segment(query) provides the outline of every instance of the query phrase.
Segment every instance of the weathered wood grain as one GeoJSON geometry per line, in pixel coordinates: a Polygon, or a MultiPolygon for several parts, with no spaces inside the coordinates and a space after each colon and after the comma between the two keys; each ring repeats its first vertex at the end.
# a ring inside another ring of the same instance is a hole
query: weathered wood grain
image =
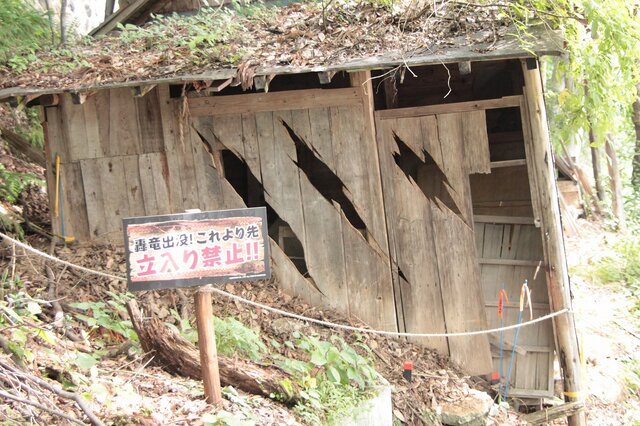
{"type": "Polygon", "coordinates": [[[92,238],[102,238],[108,231],[106,220],[106,213],[103,198],[99,164],[97,159],[86,159],[80,161],[81,172],[84,191],[89,229],[92,238]]]}
{"type": "Polygon", "coordinates": [[[102,201],[105,212],[105,218],[106,232],[109,234],[108,239],[117,238],[122,238],[122,218],[130,216],[129,211],[128,194],[125,176],[123,157],[113,157],[97,159],[97,164],[100,181],[102,188],[102,201]]]}

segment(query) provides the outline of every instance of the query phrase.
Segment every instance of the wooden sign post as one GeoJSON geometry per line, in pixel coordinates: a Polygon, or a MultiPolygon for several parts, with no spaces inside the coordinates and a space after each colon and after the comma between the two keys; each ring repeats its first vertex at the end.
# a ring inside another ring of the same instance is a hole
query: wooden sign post
{"type": "MultiPolygon", "coordinates": [[[[123,220],[128,277],[128,290],[135,291],[210,285],[214,283],[266,279],[270,279],[269,253],[266,208],[258,208],[205,212],[190,210],[183,214],[129,218],[123,220]]],[[[195,307],[202,374],[207,402],[218,407],[222,406],[222,398],[217,354],[211,292],[200,288],[195,295],[195,307]]]]}
{"type": "Polygon", "coordinates": [[[198,341],[205,394],[207,402],[217,407],[222,407],[222,398],[217,353],[211,293],[199,289],[195,295],[195,308],[198,336],[198,341]]]}

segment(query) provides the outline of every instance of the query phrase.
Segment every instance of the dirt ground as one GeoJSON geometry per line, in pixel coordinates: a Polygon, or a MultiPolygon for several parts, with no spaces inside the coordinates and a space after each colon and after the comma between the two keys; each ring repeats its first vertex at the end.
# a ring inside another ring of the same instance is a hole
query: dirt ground
{"type": "Polygon", "coordinates": [[[640,320],[632,316],[629,312],[631,305],[621,286],[613,285],[606,286],[593,284],[582,278],[578,272],[609,252],[617,236],[602,230],[600,226],[580,219],[580,234],[566,238],[567,257],[571,274],[574,312],[585,363],[584,377],[587,385],[587,396],[586,403],[588,424],[605,426],[612,425],[640,425],[640,395],[627,389],[625,379],[629,374],[627,365],[634,359],[640,359],[640,320]]]}

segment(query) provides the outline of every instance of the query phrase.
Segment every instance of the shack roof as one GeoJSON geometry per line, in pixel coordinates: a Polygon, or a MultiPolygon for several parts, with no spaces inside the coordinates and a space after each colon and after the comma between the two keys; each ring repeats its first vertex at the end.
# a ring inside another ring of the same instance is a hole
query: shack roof
{"type": "Polygon", "coordinates": [[[79,42],[61,51],[42,53],[26,70],[0,69],[0,99],[67,92],[93,91],[107,88],[234,79],[234,84],[251,87],[254,77],[296,73],[388,69],[421,65],[520,58],[562,53],[562,39],[556,32],[540,27],[532,27],[527,36],[519,34],[500,7],[458,2],[436,3],[436,11],[430,1],[421,9],[400,9],[377,2],[342,0],[324,9],[319,2],[295,3],[284,6],[252,6],[237,8],[204,8],[194,15],[182,16],[176,14],[158,17],[141,27],[129,25],[121,26],[117,34],[79,42]]]}

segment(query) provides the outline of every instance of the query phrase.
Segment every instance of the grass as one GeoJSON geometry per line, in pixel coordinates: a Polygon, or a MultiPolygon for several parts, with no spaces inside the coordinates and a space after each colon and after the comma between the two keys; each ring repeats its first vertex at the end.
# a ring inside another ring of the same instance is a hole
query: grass
{"type": "Polygon", "coordinates": [[[634,305],[631,312],[637,315],[640,313],[640,237],[631,235],[622,237],[612,245],[612,249],[609,254],[602,257],[588,266],[575,269],[574,272],[586,279],[592,282],[600,284],[620,284],[628,292],[628,296],[633,300],[634,305]]]}

